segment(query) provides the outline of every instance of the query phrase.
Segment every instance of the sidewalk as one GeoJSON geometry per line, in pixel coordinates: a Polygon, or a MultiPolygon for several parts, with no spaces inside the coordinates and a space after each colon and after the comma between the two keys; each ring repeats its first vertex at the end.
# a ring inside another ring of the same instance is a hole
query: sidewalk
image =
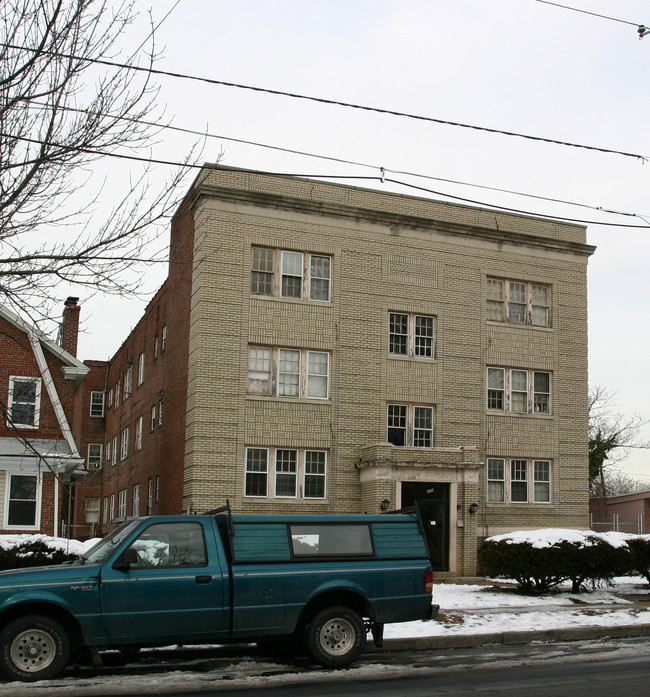
{"type": "Polygon", "coordinates": [[[415,622],[386,626],[384,646],[383,650],[393,651],[426,649],[466,648],[492,644],[524,644],[536,641],[568,641],[641,636],[650,636],[650,586],[643,578],[619,578],[613,587],[575,594],[565,591],[538,597],[525,596],[515,592],[513,584],[484,580],[479,583],[465,584],[437,584],[434,588],[434,602],[440,605],[439,619],[429,622],[415,622]]]}

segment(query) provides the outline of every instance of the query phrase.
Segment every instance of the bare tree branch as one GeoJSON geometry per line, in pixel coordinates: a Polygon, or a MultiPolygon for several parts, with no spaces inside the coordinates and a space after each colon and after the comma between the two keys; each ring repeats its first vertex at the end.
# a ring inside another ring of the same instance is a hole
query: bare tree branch
{"type": "Polygon", "coordinates": [[[619,411],[615,393],[611,393],[601,386],[596,386],[590,390],[589,399],[589,476],[592,495],[609,496],[616,479],[611,468],[628,457],[632,448],[649,448],[650,444],[642,440],[640,435],[641,429],[650,421],[637,414],[630,416],[619,411]],[[612,485],[608,487],[608,479],[612,485]]]}
{"type": "MultiPolygon", "coordinates": [[[[163,222],[168,220],[176,209],[186,168],[180,165],[161,186],[154,188],[151,152],[162,124],[159,120],[164,110],[156,105],[158,93],[148,72],[97,63],[121,56],[120,41],[135,20],[135,0],[6,0],[0,3],[0,300],[37,320],[50,314],[54,289],[62,282],[77,284],[99,293],[130,294],[138,290],[144,263],[161,262],[162,256],[151,250],[163,222]],[[143,163],[131,179],[96,181],[95,165],[105,156],[141,153],[143,163]]],[[[156,57],[152,28],[144,66],[151,70],[156,57]]],[[[188,153],[182,165],[195,165],[197,144],[188,153]]],[[[122,65],[138,64],[143,55],[131,55],[122,65]]]]}

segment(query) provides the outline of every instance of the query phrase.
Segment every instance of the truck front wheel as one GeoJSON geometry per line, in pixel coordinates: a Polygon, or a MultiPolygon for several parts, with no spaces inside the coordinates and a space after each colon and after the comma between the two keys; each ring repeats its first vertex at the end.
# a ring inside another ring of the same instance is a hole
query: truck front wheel
{"type": "Polygon", "coordinates": [[[0,668],[9,679],[31,682],[52,678],[62,671],[67,664],[70,656],[70,642],[66,630],[56,621],[45,616],[33,615],[16,619],[8,624],[0,634],[0,668]]]}
{"type": "Polygon", "coordinates": [[[365,647],[366,633],[363,621],[356,612],[347,607],[341,606],[334,606],[320,611],[308,624],[306,634],[307,648],[312,659],[317,663],[325,667],[334,668],[340,668],[348,666],[359,657],[365,647]]]}

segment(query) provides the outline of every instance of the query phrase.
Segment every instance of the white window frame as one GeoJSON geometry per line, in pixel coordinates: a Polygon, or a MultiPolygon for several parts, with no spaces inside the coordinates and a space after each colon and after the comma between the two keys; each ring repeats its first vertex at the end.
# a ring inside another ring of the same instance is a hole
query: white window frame
{"type": "Polygon", "coordinates": [[[108,496],[104,496],[103,500],[102,519],[102,523],[107,525],[108,521],[108,496]]]}
{"type": "Polygon", "coordinates": [[[165,352],[167,340],[167,328],[165,324],[162,328],[161,333],[161,353],[165,352]]]}
{"type": "Polygon", "coordinates": [[[532,496],[533,503],[540,504],[547,504],[551,503],[552,495],[552,462],[548,459],[534,459],[532,462],[532,474],[531,478],[532,486],[532,496]],[[544,477],[540,476],[540,470],[543,466],[544,472],[544,477]],[[539,491],[545,491],[545,495],[540,495],[539,491]]]}
{"type": "Polygon", "coordinates": [[[403,357],[425,359],[435,359],[436,321],[434,316],[421,313],[412,313],[396,311],[389,312],[388,340],[388,354],[392,357],[403,357]]]}
{"type": "Polygon", "coordinates": [[[244,498],[251,498],[281,500],[305,500],[324,501],[327,497],[328,452],[320,448],[271,447],[252,447],[246,447],[244,469],[244,498]],[[315,483],[318,491],[322,491],[322,495],[306,495],[307,487],[311,490],[315,483]],[[249,475],[260,480],[258,485],[251,481],[249,475]],[[258,493],[251,493],[254,489],[258,493]]]}
{"type": "Polygon", "coordinates": [[[38,429],[40,425],[41,394],[42,382],[41,378],[29,376],[25,376],[11,375],[9,379],[8,410],[8,426],[26,429],[38,429]],[[17,383],[28,383],[34,385],[34,401],[15,401],[14,398],[17,383]],[[34,412],[34,417],[33,422],[21,422],[20,418],[14,418],[14,405],[26,404],[33,408],[34,412]]]}
{"type": "Polygon", "coordinates": [[[303,349],[249,345],[247,383],[247,395],[275,397],[285,399],[310,399],[324,401],[330,399],[330,384],[331,362],[329,352],[303,349]]]}
{"type": "Polygon", "coordinates": [[[93,418],[102,418],[105,414],[105,400],[106,396],[104,391],[91,391],[90,396],[90,407],[89,416],[93,418]]]}
{"type": "Polygon", "coordinates": [[[99,443],[88,443],[87,460],[87,470],[98,469],[102,468],[103,448],[103,444],[99,443]]]}
{"type": "Polygon", "coordinates": [[[133,486],[132,499],[132,515],[136,517],[140,515],[140,484],[136,484],[133,486]]]}
{"type": "Polygon", "coordinates": [[[493,277],[487,277],[487,321],[501,322],[526,326],[551,328],[551,319],[552,297],[550,284],[493,277]]]}
{"type": "Polygon", "coordinates": [[[425,448],[434,447],[435,431],[435,409],[433,405],[426,405],[392,402],[387,405],[386,414],[386,441],[397,447],[410,447],[425,448]],[[423,428],[419,420],[423,415],[423,411],[429,414],[431,427],[423,428]],[[391,430],[395,435],[398,431],[404,434],[403,443],[393,443],[396,439],[393,434],[391,441],[391,430]],[[428,439],[429,444],[421,445],[420,443],[425,434],[429,434],[428,439]]]}
{"type": "Polygon", "coordinates": [[[99,524],[100,520],[100,498],[96,497],[89,497],[85,499],[85,522],[90,525],[95,524],[99,524]]]}
{"type": "Polygon", "coordinates": [[[123,398],[125,402],[132,394],[133,390],[133,367],[134,366],[130,365],[127,370],[124,377],[124,391],[123,398]]]}
{"type": "Polygon", "coordinates": [[[163,422],[163,400],[160,400],[158,404],[158,425],[159,429],[162,426],[163,422]]]}
{"type": "Polygon", "coordinates": [[[109,522],[111,522],[115,520],[115,495],[113,492],[111,495],[110,493],[109,515],[110,515],[109,522]]]}
{"type": "Polygon", "coordinates": [[[147,515],[151,515],[153,510],[153,479],[149,477],[148,481],[147,502],[147,512],[146,510],[147,515]]]}
{"type": "Polygon", "coordinates": [[[40,528],[40,524],[42,501],[42,484],[40,476],[36,474],[17,472],[8,472],[6,479],[6,487],[4,507],[4,528],[8,530],[32,530],[40,528]],[[12,503],[29,502],[34,502],[34,516],[33,523],[27,524],[20,524],[10,523],[10,519],[12,503]],[[35,497],[23,499],[15,498],[11,496],[13,479],[18,477],[29,478],[35,480],[35,497]]]}
{"type": "Polygon", "coordinates": [[[552,503],[552,489],[553,461],[548,458],[520,458],[488,457],[486,470],[487,492],[487,504],[506,504],[523,505],[527,504],[548,505],[552,503]],[[522,494],[514,496],[512,491],[516,488],[523,489],[525,493],[525,500],[522,494]],[[516,486],[525,482],[525,487],[516,486]],[[501,493],[497,496],[493,495],[495,491],[501,493]]]}
{"type": "Polygon", "coordinates": [[[143,416],[139,416],[136,420],[135,425],[135,438],[134,451],[137,452],[142,449],[143,433],[143,416]]]}
{"type": "Polygon", "coordinates": [[[122,430],[120,438],[120,461],[127,459],[128,455],[129,433],[129,427],[127,427],[122,430]]]}
{"type": "Polygon", "coordinates": [[[137,383],[138,387],[142,385],[144,381],[145,369],[145,353],[143,352],[139,355],[138,362],[138,370],[137,383]]]}
{"type": "Polygon", "coordinates": [[[151,409],[150,430],[152,433],[155,429],[156,425],[156,405],[152,405],[151,409]]]}
{"type": "Polygon", "coordinates": [[[127,517],[128,505],[128,489],[123,489],[118,492],[118,519],[124,519],[127,517]]]}
{"type": "Polygon", "coordinates": [[[488,365],[486,373],[486,409],[490,412],[494,412],[548,416],[552,413],[552,371],[520,368],[507,368],[488,365]],[[543,377],[548,383],[544,390],[539,389],[539,383],[537,378],[543,377]],[[520,401],[525,393],[525,410],[520,401]],[[522,387],[524,373],[525,375],[525,388],[522,387]]]}
{"type": "Polygon", "coordinates": [[[114,466],[117,464],[118,454],[118,437],[114,436],[112,440],[112,452],[111,465],[114,466]]]}
{"type": "Polygon", "coordinates": [[[505,458],[487,458],[486,472],[487,480],[487,503],[505,503],[506,499],[506,462],[505,458]]]}
{"type": "Polygon", "coordinates": [[[251,295],[263,297],[281,297],[294,300],[306,300],[319,303],[330,303],[332,295],[332,256],[328,254],[265,247],[260,245],[253,245],[251,259],[251,295]]]}

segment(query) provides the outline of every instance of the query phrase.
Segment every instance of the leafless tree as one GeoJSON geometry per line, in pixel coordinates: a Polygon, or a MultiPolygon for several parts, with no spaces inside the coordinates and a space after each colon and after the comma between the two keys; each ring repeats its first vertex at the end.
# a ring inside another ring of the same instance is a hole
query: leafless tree
{"type": "MultiPolygon", "coordinates": [[[[157,90],[148,71],[155,60],[154,29],[142,45],[125,57],[119,44],[136,17],[135,0],[4,0],[0,4],[0,300],[36,319],[48,316],[55,287],[62,282],[85,286],[89,292],[127,294],[136,291],[143,276],[137,272],[144,261],[162,260],[153,245],[161,224],[177,207],[184,167],[175,168],[160,185],[153,185],[151,151],[161,130],[151,122],[158,123],[164,112],[156,104],[157,90]],[[97,176],[95,168],[105,156],[142,158],[116,181],[109,174],[97,176]],[[146,69],[137,71],[122,66],[133,65],[146,69]]],[[[187,165],[194,156],[192,148],[183,164],[187,165]]]]}
{"type": "MultiPolygon", "coordinates": [[[[650,444],[641,438],[641,430],[649,421],[637,414],[630,416],[619,411],[615,393],[610,393],[604,387],[596,386],[590,390],[589,399],[589,472],[591,493],[595,496],[607,496],[633,492],[624,490],[633,486],[614,467],[628,457],[632,448],[649,448],[650,444]]],[[[643,489],[649,488],[643,485],[643,489]]]]}

